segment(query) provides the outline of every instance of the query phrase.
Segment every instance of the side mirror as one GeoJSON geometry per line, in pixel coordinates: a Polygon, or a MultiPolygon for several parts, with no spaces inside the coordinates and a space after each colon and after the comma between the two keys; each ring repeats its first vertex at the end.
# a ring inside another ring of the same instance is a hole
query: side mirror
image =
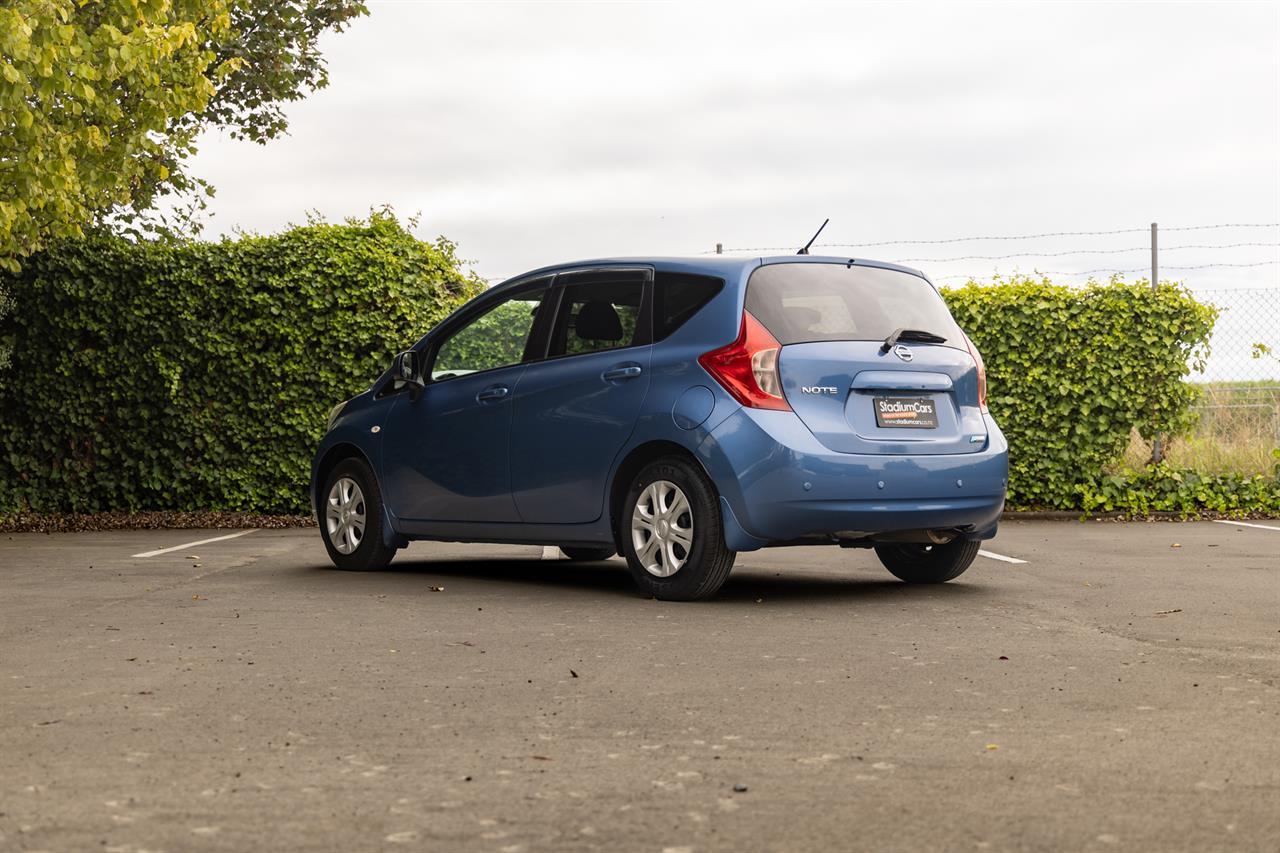
{"type": "Polygon", "coordinates": [[[418,354],[413,351],[405,351],[395,357],[392,367],[392,376],[395,381],[407,384],[411,390],[411,395],[415,397],[426,386],[421,375],[418,354]]]}

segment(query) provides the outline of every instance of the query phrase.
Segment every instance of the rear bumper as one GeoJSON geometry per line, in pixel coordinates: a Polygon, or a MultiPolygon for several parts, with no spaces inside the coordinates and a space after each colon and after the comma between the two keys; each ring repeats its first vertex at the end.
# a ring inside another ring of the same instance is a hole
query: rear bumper
{"type": "Polygon", "coordinates": [[[752,550],[771,542],[798,539],[813,535],[851,537],[862,534],[941,528],[960,528],[973,538],[992,538],[1003,507],[1008,477],[1007,444],[996,423],[987,416],[988,440],[981,450],[964,454],[928,455],[864,455],[833,452],[821,445],[794,413],[743,408],[724,420],[699,447],[699,454],[722,494],[727,544],[735,550],[752,550]]]}

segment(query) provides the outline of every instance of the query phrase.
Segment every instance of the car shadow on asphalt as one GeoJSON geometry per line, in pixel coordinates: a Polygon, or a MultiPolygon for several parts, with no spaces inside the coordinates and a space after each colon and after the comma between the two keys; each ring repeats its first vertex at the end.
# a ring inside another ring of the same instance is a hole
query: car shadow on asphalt
{"type": "MultiPolygon", "coordinates": [[[[935,585],[909,585],[888,577],[872,577],[853,572],[846,576],[828,574],[818,575],[803,570],[775,571],[753,567],[744,567],[735,571],[710,604],[754,604],[760,601],[852,600],[870,602],[895,602],[911,600],[942,600],[983,596],[991,590],[980,583],[955,582],[935,585]]],[[[397,561],[381,572],[359,573],[366,577],[406,578],[421,576],[424,591],[431,585],[428,581],[469,580],[485,580],[521,584],[542,588],[553,587],[642,599],[624,564],[616,560],[588,563],[559,560],[474,558],[433,560],[425,559],[397,561]]]]}

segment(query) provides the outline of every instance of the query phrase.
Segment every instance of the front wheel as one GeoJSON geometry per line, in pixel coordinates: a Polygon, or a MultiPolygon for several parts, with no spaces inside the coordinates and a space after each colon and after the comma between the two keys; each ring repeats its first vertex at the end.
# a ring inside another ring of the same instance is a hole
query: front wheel
{"type": "Polygon", "coordinates": [[[618,520],[620,539],[630,572],[641,591],[658,599],[684,601],[705,599],[714,595],[727,579],[737,554],[725,546],[717,494],[712,483],[695,464],[681,457],[665,457],[650,464],[635,477],[624,501],[622,515],[618,520]]]}
{"type": "Polygon", "coordinates": [[[337,464],[325,480],[318,515],[323,540],[332,562],[339,568],[345,570],[374,570],[384,568],[394,556],[396,550],[384,544],[382,501],[379,486],[369,466],[362,459],[350,458],[337,464]]]}
{"type": "Polygon", "coordinates": [[[980,541],[957,538],[945,544],[886,543],[875,545],[875,552],[886,568],[894,575],[907,583],[920,584],[931,584],[947,582],[959,576],[971,565],[980,548],[980,541]]]}

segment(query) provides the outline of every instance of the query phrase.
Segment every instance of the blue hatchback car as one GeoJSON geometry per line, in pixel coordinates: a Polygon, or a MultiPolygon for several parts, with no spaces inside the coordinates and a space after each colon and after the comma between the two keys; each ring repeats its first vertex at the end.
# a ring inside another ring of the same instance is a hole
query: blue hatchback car
{"type": "Polygon", "coordinates": [[[538,269],[493,287],[455,312],[408,350],[367,391],[334,408],[313,465],[312,494],[326,549],[340,569],[378,569],[413,539],[555,545],[571,560],[602,560],[621,553],[641,591],[661,599],[690,600],[713,596],[729,575],[736,553],[771,546],[824,544],[873,549],[890,572],[908,583],[938,583],[961,575],[996,530],[1007,485],[1007,442],[987,410],[983,360],[928,279],[918,271],[875,261],[806,255],[760,258],[608,259],[538,269]]]}

